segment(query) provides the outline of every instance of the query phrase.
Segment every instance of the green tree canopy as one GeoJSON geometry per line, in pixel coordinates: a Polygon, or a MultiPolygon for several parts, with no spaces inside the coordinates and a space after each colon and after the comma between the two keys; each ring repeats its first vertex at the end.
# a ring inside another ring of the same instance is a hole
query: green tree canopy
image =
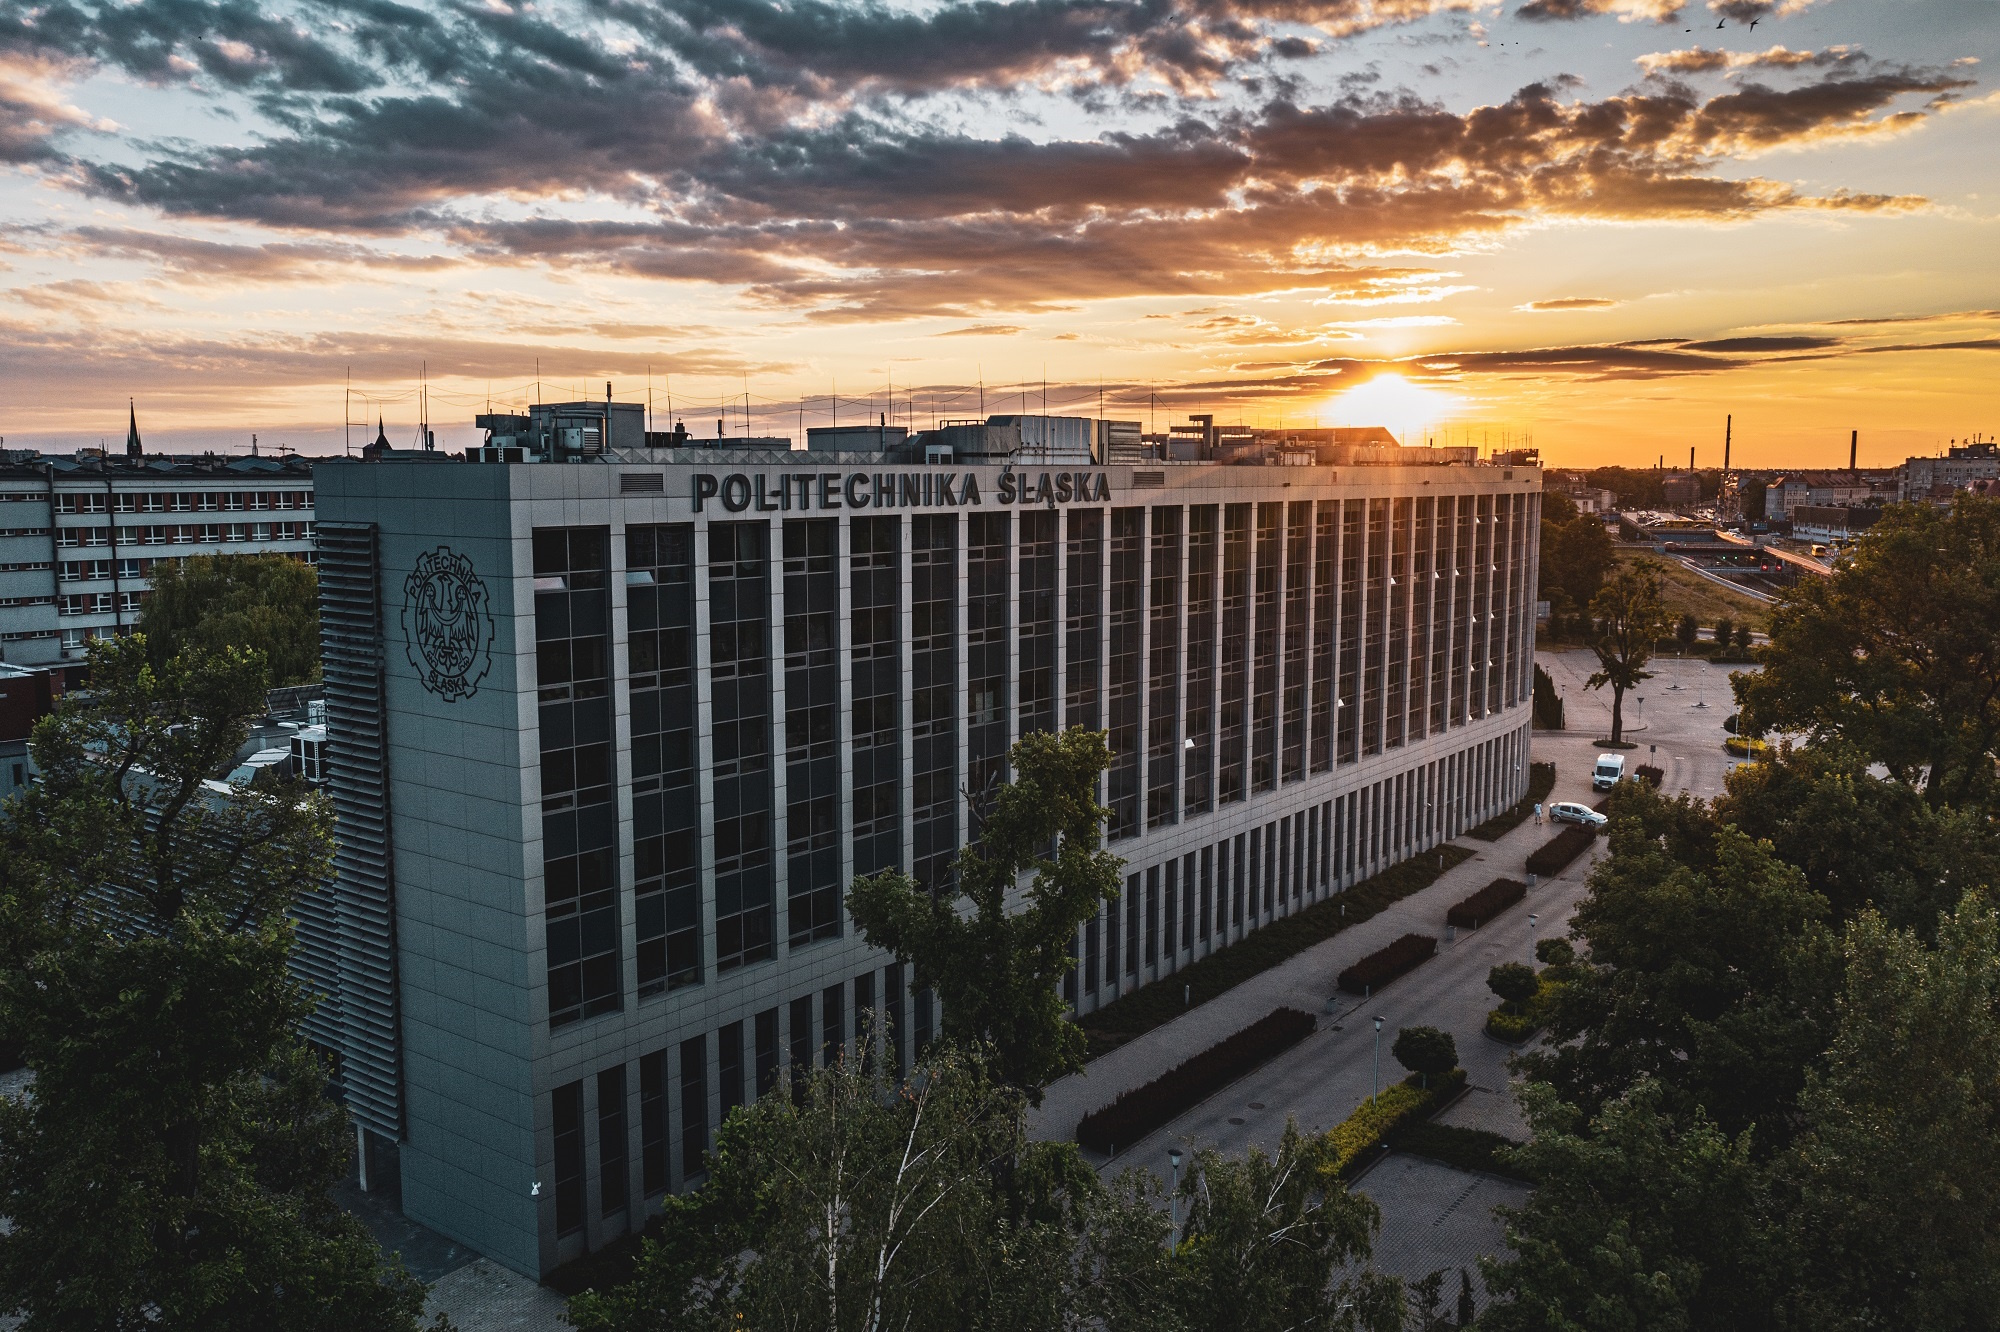
{"type": "Polygon", "coordinates": [[[319,635],[316,570],[298,559],[276,554],[195,555],[156,563],[150,575],[151,587],[140,612],[139,628],[151,641],[153,664],[161,667],[188,648],[199,648],[213,654],[231,648],[252,649],[264,655],[270,684],[278,686],[307,683],[319,679],[319,635]]]}
{"type": "Polygon", "coordinates": [[[1921,788],[1933,804],[1992,806],[2000,756],[2000,499],[1967,496],[1945,511],[1921,503],[1890,506],[1828,578],[1805,578],[1782,594],[1769,619],[1769,644],[1760,652],[1761,671],[1733,676],[1747,733],[1800,732],[1816,739],[1839,737],[1905,784],[1921,788]]]}
{"type": "Polygon", "coordinates": [[[1590,602],[1590,612],[1597,625],[1591,645],[1601,665],[1586,681],[1586,688],[1612,687],[1614,700],[1610,740],[1615,744],[1622,740],[1624,694],[1652,675],[1643,668],[1650,662],[1656,642],[1665,632],[1669,619],[1661,596],[1659,567],[1652,561],[1641,559],[1621,567],[1590,602]]]}
{"type": "Polygon", "coordinates": [[[1098,779],[1111,760],[1103,733],[1076,729],[1024,736],[1009,752],[1015,778],[998,791],[972,842],[953,862],[951,883],[957,892],[928,893],[900,869],[857,880],[848,893],[848,909],[869,942],[913,965],[916,984],[933,988],[943,1003],[942,1033],[965,1045],[991,1045],[998,1075],[1038,1104],[1049,1081],[1082,1068],[1085,1043],[1058,991],[1079,926],[1118,895],[1123,861],[1101,849],[1101,829],[1108,812],[1097,802],[1098,779]],[[1032,876],[1024,892],[1018,885],[1023,873],[1032,876]],[[970,914],[961,912],[958,898],[969,900],[970,914]]]}
{"type": "Polygon", "coordinates": [[[1541,581],[1544,594],[1553,598],[1553,591],[1561,590],[1575,607],[1589,607],[1616,561],[1615,548],[1602,520],[1592,515],[1575,515],[1559,525],[1544,519],[1541,564],[1541,581]]]}
{"type": "Polygon", "coordinates": [[[383,1266],[371,1236],[328,1198],[347,1166],[348,1124],[295,1030],[310,1002],[288,975],[289,906],[330,872],[331,826],[323,800],[297,787],[255,787],[218,800],[201,783],[232,759],[264,697],[262,661],[255,652],[190,649],[155,669],[144,636],[92,643],[90,691],[72,693],[36,730],[33,749],[42,779],[7,807],[0,847],[0,1031],[19,1042],[37,1077],[25,1101],[0,1100],[0,1210],[13,1224],[0,1239],[0,1308],[24,1315],[26,1329],[175,1327],[250,1332],[279,1327],[336,1331],[413,1328],[423,1303],[422,1286],[383,1266]]]}
{"type": "Polygon", "coordinates": [[[1432,1026],[1400,1028],[1391,1050],[1393,1057],[1407,1069],[1426,1079],[1433,1074],[1442,1076],[1457,1066],[1458,1058],[1455,1042],[1450,1034],[1432,1026]]]}
{"type": "Polygon", "coordinates": [[[1519,1012],[1522,1006],[1535,998],[1539,990],[1539,981],[1534,968],[1522,963],[1510,962],[1496,965],[1489,970],[1488,988],[1506,1004],[1510,1012],[1519,1012]]]}

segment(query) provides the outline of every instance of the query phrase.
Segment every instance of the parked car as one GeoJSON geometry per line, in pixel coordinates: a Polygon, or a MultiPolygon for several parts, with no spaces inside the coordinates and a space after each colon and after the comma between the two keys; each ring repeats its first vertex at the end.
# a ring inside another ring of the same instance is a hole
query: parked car
{"type": "Polygon", "coordinates": [[[1559,802],[1550,806],[1549,815],[1551,822],[1569,822],[1594,830],[1606,827],[1608,820],[1606,816],[1583,804],[1571,802],[1559,802]]]}

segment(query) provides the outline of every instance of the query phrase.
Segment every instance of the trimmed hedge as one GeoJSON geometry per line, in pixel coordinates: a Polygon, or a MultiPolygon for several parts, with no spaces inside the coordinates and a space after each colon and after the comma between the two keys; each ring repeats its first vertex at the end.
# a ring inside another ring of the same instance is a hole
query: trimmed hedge
{"type": "Polygon", "coordinates": [[[1478,1171],[1533,1183],[1532,1177],[1517,1167],[1503,1162],[1499,1154],[1522,1145],[1492,1131],[1437,1124],[1428,1120],[1406,1120],[1388,1134],[1386,1144],[1391,1150],[1432,1159],[1463,1170],[1478,1171]]]}
{"type": "Polygon", "coordinates": [[[1507,1013],[1502,1007],[1489,1011],[1485,1026],[1487,1033],[1497,1039],[1511,1045],[1522,1044],[1541,1027],[1540,1019],[1532,1013],[1514,1014],[1507,1013]]]}
{"type": "Polygon", "coordinates": [[[1089,1044],[1088,1057],[1093,1058],[1200,1005],[1375,914],[1433,883],[1441,874],[1473,857],[1471,850],[1449,845],[1420,853],[1347,890],[1252,931],[1238,941],[1138,989],[1079,1019],[1089,1044]]]}
{"type": "Polygon", "coordinates": [[[1528,794],[1516,805],[1470,830],[1468,835],[1483,841],[1494,842],[1523,823],[1532,813],[1535,804],[1545,801],[1553,789],[1556,778],[1555,765],[1551,762],[1535,762],[1530,764],[1528,794]]]}
{"type": "Polygon", "coordinates": [[[1641,765],[1635,769],[1635,777],[1647,783],[1657,790],[1663,786],[1665,772],[1661,768],[1651,765],[1641,765]]]}
{"type": "Polygon", "coordinates": [[[1366,1162],[1362,1159],[1401,1125],[1427,1116],[1457,1094],[1467,1078],[1462,1067],[1440,1078],[1437,1085],[1427,1090],[1419,1086],[1415,1076],[1393,1085],[1372,1100],[1363,1102],[1349,1117],[1324,1135],[1335,1151],[1335,1171],[1344,1177],[1366,1162]]]}
{"type": "Polygon", "coordinates": [[[1597,833],[1592,829],[1572,825],[1565,828],[1547,843],[1529,855],[1526,862],[1526,872],[1545,878],[1558,874],[1594,843],[1597,833]]]}
{"type": "Polygon", "coordinates": [[[1121,1141],[1129,1147],[1311,1034],[1316,1028],[1315,1017],[1298,1009],[1280,1008],[1146,1084],[1120,1095],[1111,1105],[1085,1115],[1076,1130],[1076,1140],[1085,1147],[1110,1154],[1121,1141]]]}
{"type": "Polygon", "coordinates": [[[1370,993],[1403,975],[1436,954],[1437,942],[1435,937],[1414,933],[1406,933],[1386,946],[1362,958],[1339,973],[1337,983],[1341,990],[1354,994],[1370,993]]]}
{"type": "Polygon", "coordinates": [[[1481,889],[1458,902],[1447,911],[1446,922],[1451,926],[1473,929],[1497,916],[1500,911],[1522,900],[1526,893],[1526,885],[1520,881],[1502,877],[1497,878],[1481,889]]]}

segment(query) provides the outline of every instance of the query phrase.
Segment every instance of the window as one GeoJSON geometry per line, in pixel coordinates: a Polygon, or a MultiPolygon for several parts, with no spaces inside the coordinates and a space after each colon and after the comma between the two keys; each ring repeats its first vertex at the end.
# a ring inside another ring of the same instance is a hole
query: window
{"type": "Polygon", "coordinates": [[[722,972],[773,957],[774,921],[771,826],[771,742],[769,526],[757,523],[717,523],[708,528],[709,570],[717,969],[722,972]]]}
{"type": "Polygon", "coordinates": [[[727,1024],[718,1031],[718,1050],[719,1104],[721,1119],[725,1124],[731,1111],[745,1104],[744,1084],[745,1078],[743,1024],[739,1021],[727,1024]]]}
{"type": "Polygon", "coordinates": [[[941,888],[958,847],[957,820],[959,799],[957,661],[958,515],[919,514],[912,518],[911,582],[912,588],[912,792],[913,876],[932,892],[941,888]]]}
{"type": "Polygon", "coordinates": [[[1292,502],[1286,506],[1284,658],[1281,753],[1281,781],[1302,779],[1305,772],[1305,742],[1307,649],[1310,638],[1311,525],[1313,505],[1309,502],[1292,502]]]}
{"type": "Polygon", "coordinates": [[[1185,671],[1185,740],[1192,743],[1184,746],[1184,808],[1189,815],[1204,813],[1212,809],[1215,760],[1214,704],[1216,632],[1216,561],[1218,553],[1217,508],[1212,505],[1192,507],[1188,513],[1186,597],[1187,601],[1187,649],[1185,671]]]}
{"type": "Polygon", "coordinates": [[[850,528],[850,640],[854,873],[861,876],[902,865],[901,690],[901,628],[900,519],[895,517],[854,518],[850,528]]]}
{"type": "Polygon", "coordinates": [[[1149,697],[1146,827],[1155,828],[1177,822],[1181,748],[1180,737],[1180,693],[1183,676],[1180,649],[1180,610],[1182,586],[1182,511],[1178,506],[1151,509],[1152,522],[1148,602],[1150,642],[1148,667],[1149,697]]]}
{"type": "Polygon", "coordinates": [[[642,1190],[648,1198],[665,1193],[670,1186],[668,1167],[668,1121],[666,1075],[666,1052],[662,1049],[639,1058],[642,1190]]]}
{"type": "Polygon", "coordinates": [[[844,985],[836,984],[823,989],[821,997],[822,1021],[821,1059],[824,1065],[829,1067],[841,1056],[846,1040],[844,985]]]}
{"type": "Polygon", "coordinates": [[[1257,506],[1252,667],[1254,675],[1251,715],[1251,791],[1260,792],[1272,789],[1277,781],[1278,695],[1279,648],[1278,629],[1284,504],[1266,503],[1257,506]]]}
{"type": "Polygon", "coordinates": [[[1361,578],[1364,532],[1364,499],[1346,500],[1343,509],[1340,566],[1340,645],[1335,703],[1339,763],[1355,762],[1359,755],[1360,679],[1362,624],[1361,578]]]}
{"type": "Polygon", "coordinates": [[[621,1063],[597,1074],[598,1132],[600,1165],[600,1204],[602,1216],[611,1217],[625,1211],[629,1202],[628,1159],[625,1100],[626,1092],[625,1068],[621,1063]]]}
{"type": "Polygon", "coordinates": [[[1219,792],[1217,802],[1225,804],[1244,800],[1246,796],[1245,740],[1248,699],[1250,524],[1251,506],[1247,504],[1226,505],[1223,543],[1219,792]]]}
{"type": "Polygon", "coordinates": [[[790,947],[838,937],[842,930],[840,881],[837,626],[837,520],[808,518],[784,523],[784,639],[786,694],[787,830],[788,881],[787,926],[790,947]]]}
{"type": "Polygon", "coordinates": [[[537,529],[534,534],[535,617],[541,756],[544,879],[550,1021],[555,1026],[620,1009],[620,970],[616,822],[610,704],[607,533],[603,528],[537,529]]]}
{"type": "Polygon", "coordinates": [[[682,1171],[684,1179],[702,1174],[708,1142],[708,1106],[706,1086],[706,1040],[702,1035],[681,1042],[679,1053],[682,1129],[681,1141],[682,1171]]]}
{"type": "Polygon", "coordinates": [[[1017,675],[1021,734],[1055,730],[1057,684],[1055,678],[1056,625],[1057,533],[1059,515],[1052,509],[1021,513],[1018,562],[1018,658],[1017,675]]]}
{"type": "Polygon", "coordinates": [[[1414,742],[1427,734],[1429,717],[1430,669],[1430,633],[1434,584],[1433,571],[1433,548],[1435,540],[1435,498],[1426,496],[1416,500],[1413,542],[1409,567],[1410,589],[1410,641],[1408,651],[1409,670],[1407,724],[1409,738],[1414,742]]]}
{"type": "Polygon", "coordinates": [[[1067,573],[1066,584],[1066,698],[1064,726],[1094,729],[1101,727],[1101,704],[1100,671],[1102,666],[1104,511],[1099,509],[1072,509],[1065,512],[1067,573]]]}
{"type": "Polygon", "coordinates": [[[761,1097],[776,1088],[779,1064],[778,1010],[774,1008],[758,1013],[755,1018],[755,1079],[754,1096],[761,1097]]]}
{"type": "Polygon", "coordinates": [[[580,1233],[585,1226],[585,1161],[583,1084],[579,1081],[556,1088],[552,1094],[554,1149],[556,1231],[560,1237],[580,1233]]]}
{"type": "Polygon", "coordinates": [[[967,787],[983,811],[1005,780],[1009,724],[1007,679],[1011,599],[1008,583],[1010,514],[979,514],[968,517],[967,580],[968,726],[967,787]]]}
{"type": "Polygon", "coordinates": [[[1145,510],[1136,508],[1113,509],[1110,563],[1109,749],[1110,755],[1107,841],[1132,836],[1141,831],[1139,782],[1140,752],[1140,688],[1145,510]]]}
{"type": "Polygon", "coordinates": [[[638,993],[643,996],[699,983],[702,977],[700,841],[698,823],[693,624],[693,531],[690,525],[634,526],[627,529],[628,675],[630,694],[638,993]]]}

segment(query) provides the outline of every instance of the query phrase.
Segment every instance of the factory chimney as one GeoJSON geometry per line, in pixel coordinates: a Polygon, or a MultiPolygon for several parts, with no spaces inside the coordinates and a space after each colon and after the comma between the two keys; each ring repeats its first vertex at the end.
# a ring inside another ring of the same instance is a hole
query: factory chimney
{"type": "Polygon", "coordinates": [[[1858,480],[1858,429],[1851,431],[1850,442],[1850,455],[1849,468],[1852,479],[1858,480]]]}
{"type": "Polygon", "coordinates": [[[1692,473],[1695,469],[1695,464],[1696,450],[1695,446],[1690,446],[1690,456],[1689,469],[1692,473]]]}
{"type": "Polygon", "coordinates": [[[1733,416],[1726,414],[1725,423],[1725,451],[1723,465],[1724,473],[1730,470],[1730,453],[1733,416]]]}

